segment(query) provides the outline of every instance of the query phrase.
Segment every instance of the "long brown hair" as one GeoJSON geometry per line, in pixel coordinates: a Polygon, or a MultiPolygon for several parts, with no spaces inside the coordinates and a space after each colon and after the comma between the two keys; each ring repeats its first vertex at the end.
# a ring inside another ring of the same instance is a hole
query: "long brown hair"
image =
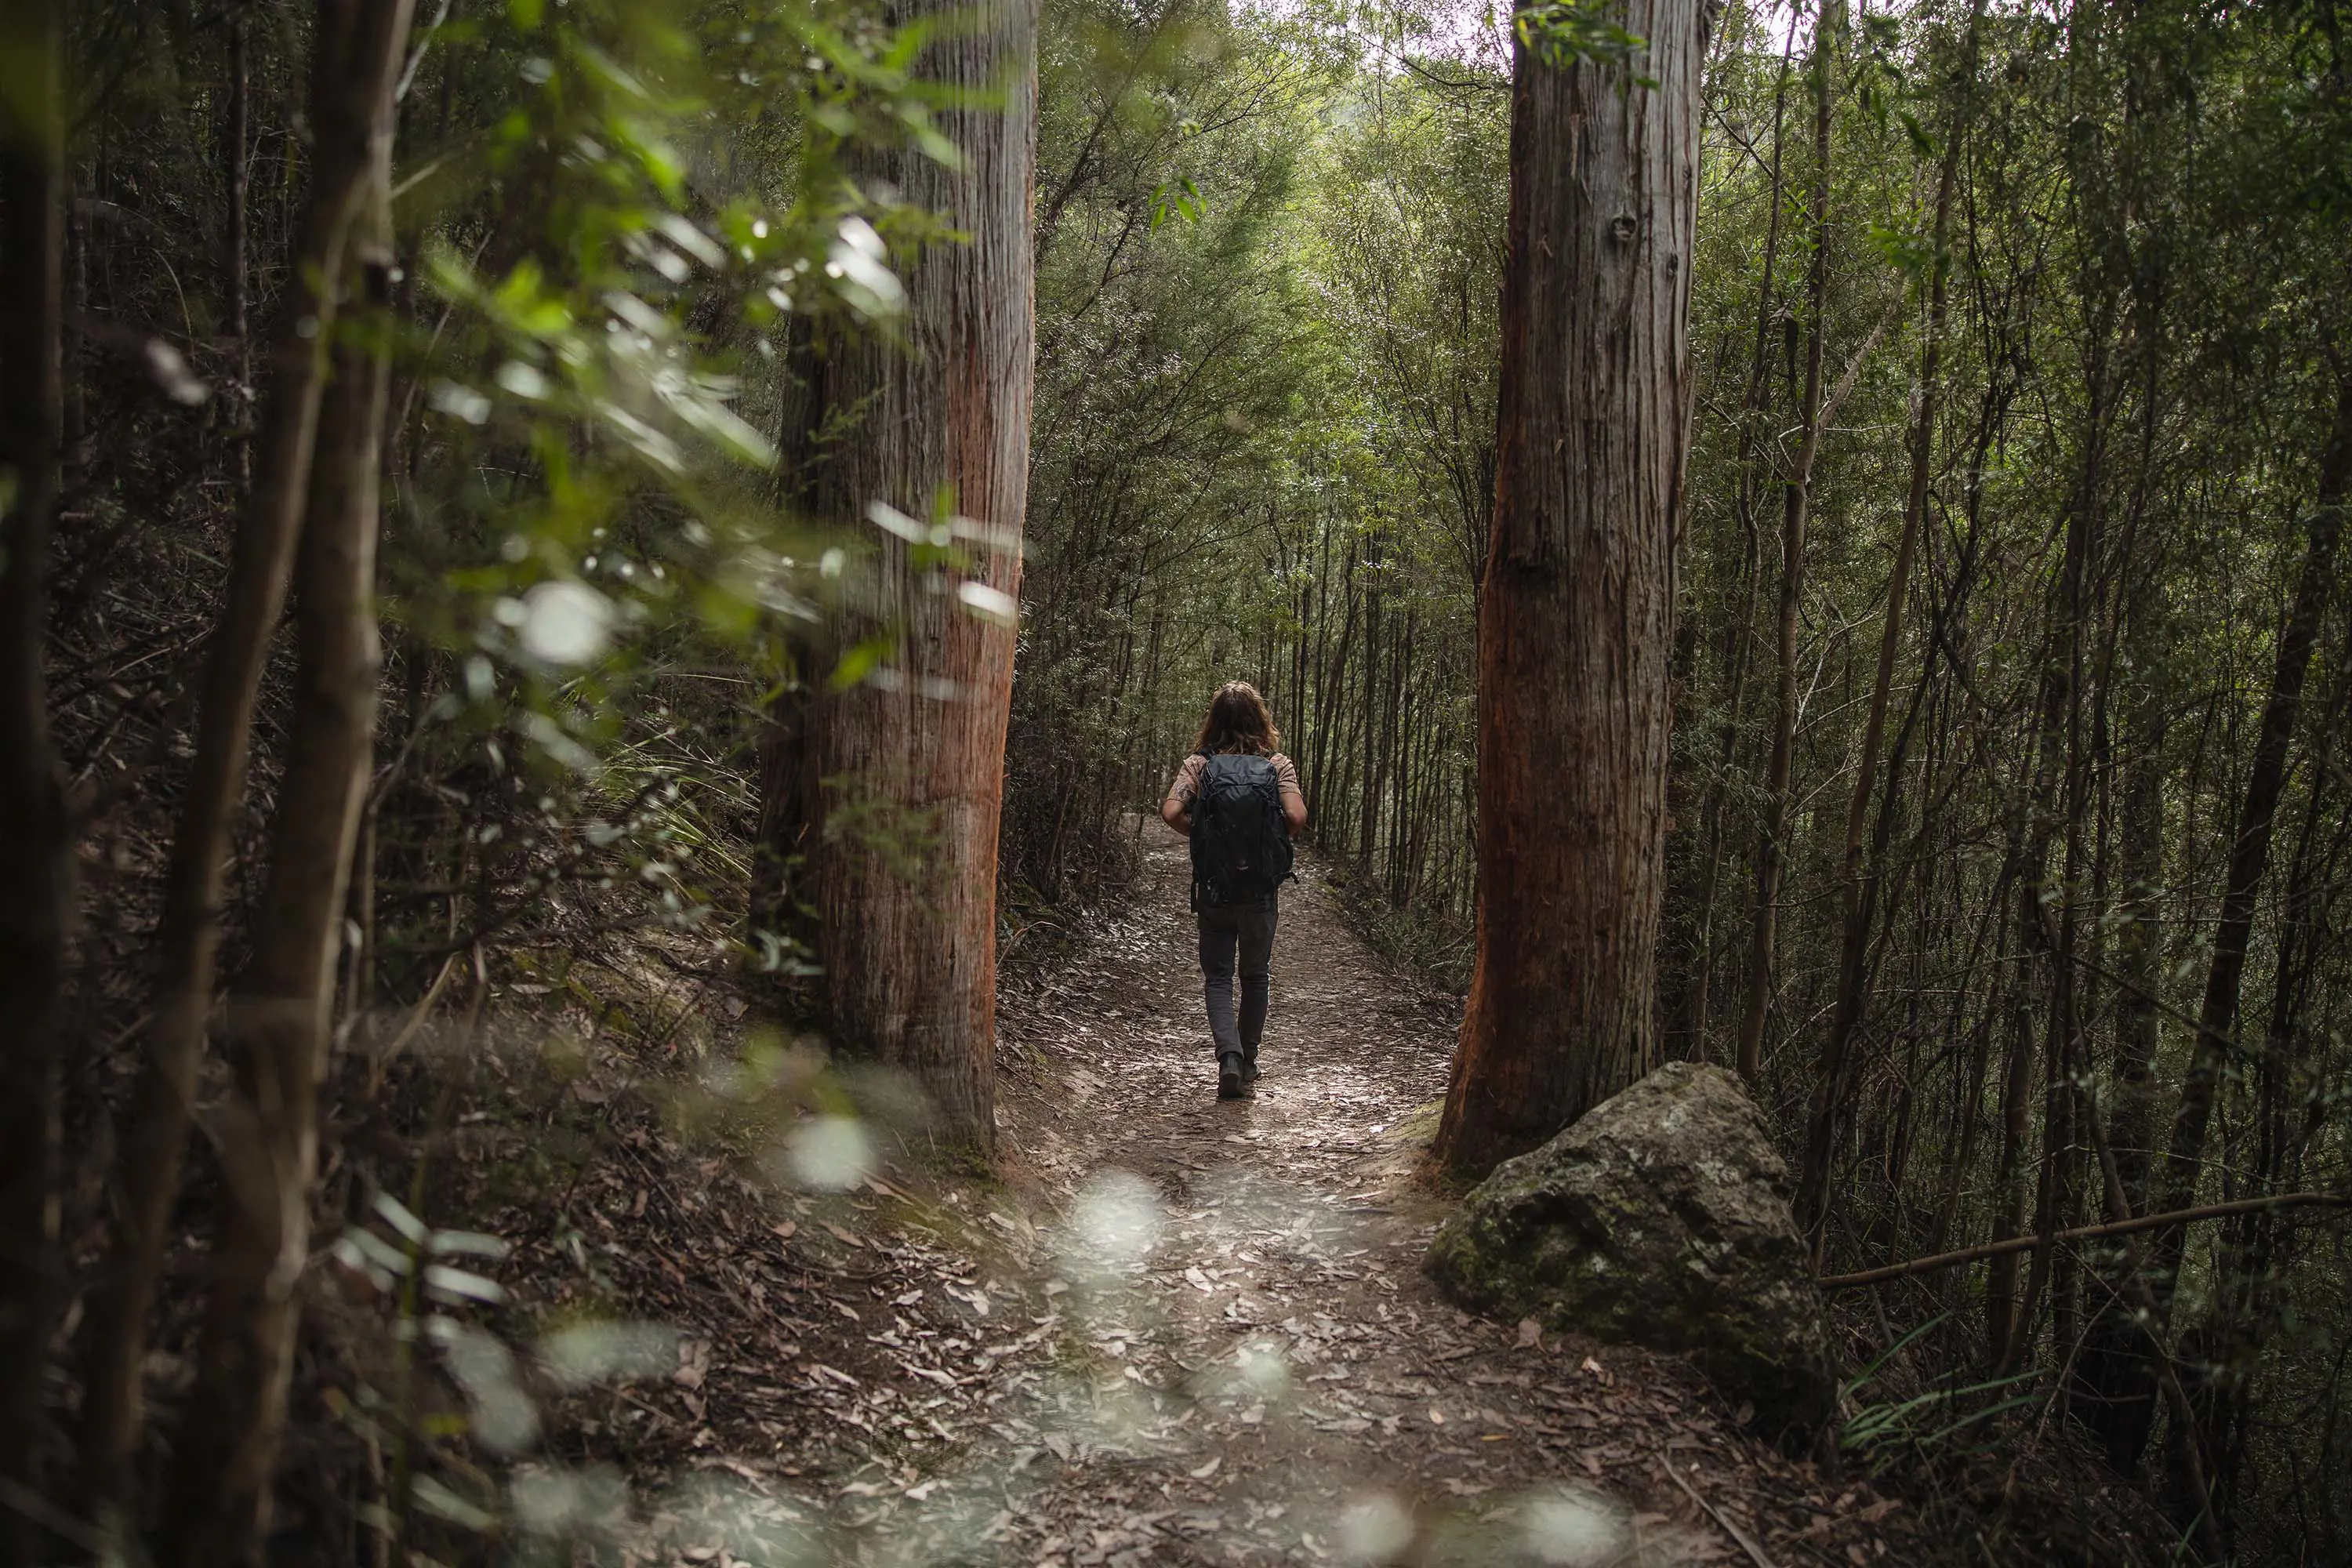
{"type": "Polygon", "coordinates": [[[1266,703],[1255,689],[1245,681],[1230,681],[1216,691],[1196,739],[1195,751],[1213,753],[1237,752],[1267,755],[1278,751],[1281,738],[1266,703]]]}

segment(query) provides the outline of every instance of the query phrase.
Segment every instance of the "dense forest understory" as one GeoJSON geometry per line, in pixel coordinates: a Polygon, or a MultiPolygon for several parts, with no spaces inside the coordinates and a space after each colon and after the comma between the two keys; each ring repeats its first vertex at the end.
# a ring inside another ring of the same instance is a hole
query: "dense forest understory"
{"type": "Polygon", "coordinates": [[[1185,1],[0,0],[0,1563],[683,1562],[2352,1563],[2352,23],[2333,0],[1541,1],[1520,9],[1185,1]],[[1833,1420],[1790,1436],[1674,1354],[1456,1310],[1415,1260],[1489,1172],[1673,1062],[1734,1072],[1787,1168],[1786,1221],[1842,1366],[1833,1420]],[[1177,846],[1153,815],[1218,686],[1263,691],[1306,796],[1306,884],[1285,894],[1264,1095],[1216,1104],[1177,846]]]}

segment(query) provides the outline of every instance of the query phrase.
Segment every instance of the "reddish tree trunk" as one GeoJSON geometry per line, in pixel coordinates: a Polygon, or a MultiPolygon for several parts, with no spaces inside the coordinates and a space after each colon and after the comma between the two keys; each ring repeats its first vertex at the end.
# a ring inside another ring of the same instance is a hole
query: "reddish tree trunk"
{"type": "MultiPolygon", "coordinates": [[[[886,540],[869,616],[874,631],[895,641],[889,673],[839,692],[822,691],[825,670],[806,670],[809,689],[771,731],[763,770],[765,833],[772,853],[797,866],[792,892],[812,917],[826,1016],[843,1047],[908,1074],[929,1097],[945,1141],[985,1152],[993,1147],[994,878],[1013,649],[1013,627],[967,604],[903,539],[886,540]],[[886,838],[923,847],[912,874],[890,866],[886,838]]],[[[1026,493],[1034,345],[1032,207],[1034,172],[1035,0],[987,0],[974,10],[923,0],[911,10],[944,20],[923,60],[923,74],[979,104],[942,113],[939,124],[964,154],[953,172],[913,152],[893,156],[878,173],[970,238],[933,244],[908,270],[905,346],[869,338],[831,343],[814,364],[813,431],[833,417],[849,426],[828,438],[807,493],[818,516],[850,524],[881,502],[928,525],[952,513],[977,521],[985,539],[963,529],[971,584],[1016,595],[1026,493]]]]}
{"type": "Polygon", "coordinates": [[[1511,148],[1511,205],[1504,284],[1496,508],[1483,583],[1480,622],[1478,958],[1436,1149],[1452,1171],[1471,1175],[1543,1141],[1644,1072],[1656,1058],[1654,968],[1664,879],[1671,639],[1683,460],[1693,399],[1686,340],[1697,153],[1696,116],[1706,9],[1696,0],[1633,0],[1623,25],[1646,39],[1647,88],[1626,82],[1624,69],[1587,59],[1562,69],[1518,50],[1511,148]]]}

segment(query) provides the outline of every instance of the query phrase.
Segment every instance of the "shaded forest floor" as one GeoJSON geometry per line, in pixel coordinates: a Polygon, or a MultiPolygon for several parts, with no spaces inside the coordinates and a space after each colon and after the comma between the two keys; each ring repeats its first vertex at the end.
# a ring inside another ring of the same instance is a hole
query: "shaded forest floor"
{"type": "MultiPolygon", "coordinates": [[[[1264,1077],[1255,1100],[1219,1103],[1199,1007],[1181,841],[1152,823],[1136,896],[1064,947],[1009,968],[1001,996],[1001,1176],[957,1181],[908,1162],[844,1194],[781,1191],[760,1138],[681,1131],[698,1100],[664,1087],[658,1062],[630,1082],[602,1067],[567,1083],[549,1114],[589,1138],[555,1205],[465,1182],[488,1226],[522,1242],[505,1270],[535,1331],[584,1311],[667,1325],[634,1382],[545,1395],[546,1437],[516,1470],[526,1525],[644,1562],[1016,1563],[1029,1564],[1323,1562],[1836,1564],[2130,1561],[2089,1491],[2048,1493],[2041,1521],[2021,1521],[2018,1471],[1992,1474],[1979,1497],[1900,1498],[1785,1458],[1754,1437],[1685,1362],[1467,1318],[1435,1294],[1418,1262],[1444,1204],[1418,1170],[1453,1045],[1454,1004],[1377,964],[1316,868],[1285,895],[1264,1077]],[[1983,1532],[1951,1524],[1979,1507],[1983,1532]]],[[[491,1173],[550,1133],[516,1124],[484,1135],[467,1168],[491,1173]]],[[[740,1017],[742,1002],[706,977],[685,1005],[740,1017]]]]}

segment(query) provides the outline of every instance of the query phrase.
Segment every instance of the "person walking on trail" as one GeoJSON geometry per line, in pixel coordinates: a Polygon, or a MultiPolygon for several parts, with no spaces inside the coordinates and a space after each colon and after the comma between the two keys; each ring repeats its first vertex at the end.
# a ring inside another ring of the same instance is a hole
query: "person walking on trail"
{"type": "Polygon", "coordinates": [[[1307,824],[1307,808],[1293,763],[1279,752],[1280,736],[1263,697],[1247,682],[1233,681],[1216,691],[1194,745],[1168,790],[1160,813],[1165,823],[1189,838],[1192,868],[1191,907],[1196,912],[1206,1006],[1218,1064],[1220,1100],[1248,1099],[1259,1074],[1257,1054],[1268,1012],[1271,952],[1278,920],[1278,886],[1291,876],[1291,837],[1307,824]],[[1234,983],[1237,962],[1242,992],[1236,1014],[1234,983]]]}

